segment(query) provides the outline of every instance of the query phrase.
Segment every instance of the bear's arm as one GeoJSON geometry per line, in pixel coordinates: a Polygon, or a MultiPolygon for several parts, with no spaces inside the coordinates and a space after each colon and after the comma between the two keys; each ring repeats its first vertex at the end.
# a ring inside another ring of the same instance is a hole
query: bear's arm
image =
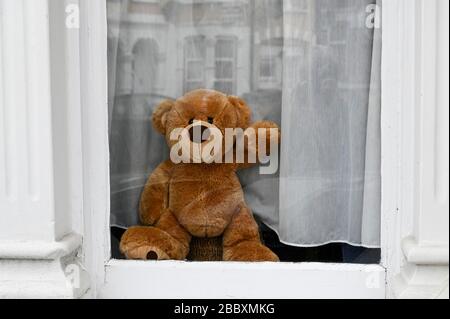
{"type": "Polygon", "coordinates": [[[246,137],[245,144],[245,152],[244,163],[236,163],[235,166],[236,170],[244,169],[249,168],[255,165],[260,164],[260,160],[265,156],[270,156],[271,145],[276,142],[276,149],[278,153],[278,146],[280,142],[280,130],[277,124],[269,121],[259,121],[250,126],[245,132],[246,137]],[[265,151],[266,149],[266,154],[260,154],[260,148],[258,144],[260,139],[259,134],[263,133],[261,132],[265,132],[265,139],[261,139],[266,143],[265,151]],[[271,129],[277,130],[277,136],[270,135],[271,129]],[[257,161],[250,160],[252,156],[249,155],[251,154],[257,161]]]}
{"type": "Polygon", "coordinates": [[[157,223],[168,204],[168,191],[171,174],[172,169],[175,165],[169,160],[159,165],[153,172],[149,178],[142,193],[139,206],[140,220],[144,225],[151,226],[157,223]]]}

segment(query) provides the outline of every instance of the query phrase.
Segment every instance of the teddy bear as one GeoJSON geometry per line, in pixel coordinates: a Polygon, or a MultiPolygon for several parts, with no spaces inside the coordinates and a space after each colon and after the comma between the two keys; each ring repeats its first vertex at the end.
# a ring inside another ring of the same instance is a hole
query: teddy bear
{"type": "MultiPolygon", "coordinates": [[[[119,249],[128,259],[145,260],[211,260],[253,262],[279,262],[278,256],[262,243],[258,225],[254,218],[251,210],[245,202],[243,190],[237,175],[237,171],[257,164],[247,160],[227,162],[195,161],[196,162],[175,161],[171,159],[160,164],[149,177],[141,196],[139,206],[139,215],[142,225],[129,228],[122,236],[119,249]]],[[[201,128],[202,134],[206,130],[219,130],[224,138],[226,129],[240,128],[246,132],[251,131],[255,135],[261,134],[261,129],[269,132],[265,138],[267,143],[274,143],[274,139],[279,139],[279,134],[270,134],[274,129],[279,133],[277,124],[267,121],[251,123],[251,109],[241,98],[224,94],[215,90],[197,89],[176,100],[164,100],[154,111],[152,120],[154,128],[165,136],[168,146],[172,149],[181,140],[172,138],[173,133],[180,128],[189,133],[189,149],[208,142],[208,137],[194,138],[192,133],[194,125],[201,128]]],[[[258,145],[251,147],[247,139],[245,145],[245,151],[262,152],[258,145]]],[[[222,147],[222,153],[236,152],[236,148],[231,142],[231,148],[222,147]]],[[[267,146],[265,150],[266,155],[270,152],[267,146]]]]}

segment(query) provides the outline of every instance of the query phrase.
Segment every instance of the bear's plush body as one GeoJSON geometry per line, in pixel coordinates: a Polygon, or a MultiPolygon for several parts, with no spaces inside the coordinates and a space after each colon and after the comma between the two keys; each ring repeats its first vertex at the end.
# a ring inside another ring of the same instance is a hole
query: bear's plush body
{"type": "MultiPolygon", "coordinates": [[[[261,242],[258,227],[249,208],[245,202],[242,188],[236,173],[238,169],[246,168],[254,165],[246,161],[242,163],[183,163],[175,164],[170,160],[161,164],[150,176],[142,194],[139,208],[141,221],[143,225],[129,228],[121,238],[120,249],[128,259],[184,260],[189,256],[191,260],[260,261],[278,261],[278,257],[261,242]]],[[[159,105],[153,115],[153,126],[165,136],[169,147],[173,147],[178,141],[171,139],[171,133],[178,128],[191,129],[194,121],[206,128],[218,129],[224,134],[226,128],[241,128],[245,130],[251,127],[256,134],[262,130],[279,129],[276,124],[266,121],[258,122],[250,125],[251,111],[244,101],[237,97],[231,97],[216,91],[208,90],[196,90],[175,101],[166,101],[159,105]]],[[[267,144],[272,143],[270,134],[266,134],[267,144]]],[[[252,150],[257,153],[259,149],[257,145],[252,150]]],[[[201,139],[198,143],[203,145],[206,141],[201,139]]]]}

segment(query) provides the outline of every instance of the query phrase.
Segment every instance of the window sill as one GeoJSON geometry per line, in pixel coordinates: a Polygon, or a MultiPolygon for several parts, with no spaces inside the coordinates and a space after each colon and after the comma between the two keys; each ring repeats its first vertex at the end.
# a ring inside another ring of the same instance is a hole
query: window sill
{"type": "Polygon", "coordinates": [[[332,264],[314,263],[247,263],[207,262],[203,263],[193,262],[163,261],[139,261],[111,260],[106,265],[106,271],[105,283],[99,294],[100,298],[253,298],[363,298],[372,299],[385,298],[385,269],[379,265],[332,264]]]}

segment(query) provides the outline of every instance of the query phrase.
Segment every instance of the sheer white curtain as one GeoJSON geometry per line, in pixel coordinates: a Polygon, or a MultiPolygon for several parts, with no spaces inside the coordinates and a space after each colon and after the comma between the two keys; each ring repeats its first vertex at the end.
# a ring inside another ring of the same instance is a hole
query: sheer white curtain
{"type": "MultiPolygon", "coordinates": [[[[280,187],[280,213],[265,217],[269,225],[276,229],[283,241],[307,246],[335,242],[342,242],[373,247],[379,246],[380,224],[380,37],[373,34],[379,31],[368,20],[366,10],[372,2],[357,0],[338,1],[316,0],[310,12],[285,20],[283,96],[282,118],[283,136],[280,187]]],[[[289,0],[285,3],[285,16],[290,15],[290,9],[298,5],[300,10],[302,1],[289,0]]]]}
{"type": "Polygon", "coordinates": [[[220,1],[174,0],[147,1],[139,0],[108,0],[108,37],[111,171],[111,224],[126,227],[138,224],[137,205],[140,193],[148,175],[169,153],[164,141],[151,127],[150,117],[154,107],[161,99],[178,97],[188,90],[201,87],[215,89],[244,97],[253,109],[255,120],[266,119],[280,123],[282,130],[281,164],[279,176],[261,176],[256,168],[241,172],[240,176],[248,202],[257,217],[276,231],[283,242],[298,246],[315,246],[333,242],[344,242],[359,246],[379,247],[380,239],[380,64],[381,41],[378,17],[374,0],[224,0],[220,1]]]}

